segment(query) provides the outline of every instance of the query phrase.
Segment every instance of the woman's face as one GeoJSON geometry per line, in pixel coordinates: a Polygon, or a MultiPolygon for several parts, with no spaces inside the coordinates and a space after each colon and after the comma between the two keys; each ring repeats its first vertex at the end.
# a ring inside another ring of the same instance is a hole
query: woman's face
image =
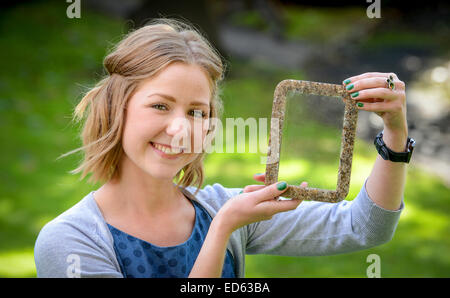
{"type": "Polygon", "coordinates": [[[199,66],[176,62],[169,65],[155,76],[142,82],[138,89],[130,99],[127,105],[125,124],[122,140],[123,149],[125,154],[122,161],[122,166],[142,174],[146,174],[158,179],[172,179],[182,168],[194,160],[202,150],[202,145],[208,129],[209,119],[211,90],[207,75],[199,66]]]}

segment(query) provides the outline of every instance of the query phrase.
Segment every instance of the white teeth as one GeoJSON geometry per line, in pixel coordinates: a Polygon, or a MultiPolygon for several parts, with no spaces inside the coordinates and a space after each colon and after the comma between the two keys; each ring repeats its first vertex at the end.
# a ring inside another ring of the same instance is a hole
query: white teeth
{"type": "Polygon", "coordinates": [[[174,148],[172,149],[165,146],[160,145],[155,143],[152,143],[154,147],[163,152],[166,154],[172,155],[181,153],[183,151],[180,149],[176,149],[174,148]]]}

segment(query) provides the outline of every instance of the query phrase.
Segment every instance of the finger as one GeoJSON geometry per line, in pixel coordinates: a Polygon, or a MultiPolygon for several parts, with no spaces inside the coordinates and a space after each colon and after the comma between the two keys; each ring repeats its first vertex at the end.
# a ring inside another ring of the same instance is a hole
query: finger
{"type": "Polygon", "coordinates": [[[373,99],[374,98],[379,99],[383,99],[389,101],[395,100],[397,95],[395,91],[385,88],[374,88],[370,89],[366,89],[358,91],[351,93],[351,98],[356,101],[361,101],[365,102],[369,99],[373,99]]]}
{"type": "Polygon", "coordinates": [[[378,102],[384,102],[384,100],[379,98],[369,98],[363,101],[366,102],[373,103],[378,102]]]}
{"type": "Polygon", "coordinates": [[[260,209],[260,212],[265,213],[268,217],[272,217],[275,214],[282,212],[284,212],[296,209],[303,200],[295,199],[292,199],[288,200],[279,200],[281,201],[274,200],[270,200],[259,203],[256,207],[260,209]]]}
{"type": "Polygon", "coordinates": [[[391,73],[373,72],[368,72],[366,73],[348,78],[345,80],[343,82],[344,85],[347,85],[353,82],[363,79],[371,77],[383,77],[387,79],[390,76],[388,75],[393,75],[394,79],[398,79],[397,75],[395,73],[391,73]]]}
{"type": "Polygon", "coordinates": [[[358,109],[373,112],[379,113],[386,112],[399,112],[403,109],[402,105],[397,102],[386,102],[368,103],[364,102],[363,104],[362,102],[357,104],[358,109]]]}
{"type": "MultiPolygon", "coordinates": [[[[346,88],[347,92],[352,93],[362,90],[366,89],[377,88],[387,88],[387,81],[386,77],[368,77],[370,78],[365,78],[357,80],[355,80],[350,83],[346,85],[346,88]]],[[[404,90],[405,86],[403,82],[399,80],[394,80],[395,88],[398,90],[404,90]]]]}
{"type": "Polygon", "coordinates": [[[246,193],[255,191],[265,187],[265,185],[248,185],[243,188],[242,193],[246,193]]]}
{"type": "Polygon", "coordinates": [[[262,186],[264,187],[251,193],[251,195],[255,197],[256,202],[260,202],[268,200],[272,200],[280,195],[285,191],[287,190],[288,186],[287,182],[283,181],[266,186],[262,186]]]}
{"type": "Polygon", "coordinates": [[[308,183],[304,181],[300,184],[300,187],[302,187],[306,188],[308,185],[308,183]]]}
{"type": "Polygon", "coordinates": [[[264,183],[265,181],[265,173],[259,173],[257,174],[256,174],[252,177],[256,180],[264,183]]]}

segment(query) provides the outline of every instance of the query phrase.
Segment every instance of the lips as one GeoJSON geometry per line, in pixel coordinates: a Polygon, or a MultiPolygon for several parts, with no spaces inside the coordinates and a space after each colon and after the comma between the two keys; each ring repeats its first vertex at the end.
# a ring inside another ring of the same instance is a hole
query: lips
{"type": "Polygon", "coordinates": [[[176,157],[182,154],[184,149],[172,147],[168,145],[152,142],[150,142],[150,144],[161,156],[169,158],[172,157],[176,157]]]}

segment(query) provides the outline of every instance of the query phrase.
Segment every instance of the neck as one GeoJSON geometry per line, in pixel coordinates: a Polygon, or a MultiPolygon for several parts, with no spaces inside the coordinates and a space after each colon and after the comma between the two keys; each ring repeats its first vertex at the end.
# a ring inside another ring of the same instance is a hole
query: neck
{"type": "Polygon", "coordinates": [[[183,197],[181,192],[177,186],[173,183],[173,178],[167,179],[159,179],[151,176],[139,170],[133,169],[129,166],[130,161],[122,163],[120,176],[109,181],[98,190],[107,194],[103,197],[112,199],[108,203],[114,205],[117,212],[137,215],[156,216],[163,214],[180,206],[180,202],[183,197]]]}

